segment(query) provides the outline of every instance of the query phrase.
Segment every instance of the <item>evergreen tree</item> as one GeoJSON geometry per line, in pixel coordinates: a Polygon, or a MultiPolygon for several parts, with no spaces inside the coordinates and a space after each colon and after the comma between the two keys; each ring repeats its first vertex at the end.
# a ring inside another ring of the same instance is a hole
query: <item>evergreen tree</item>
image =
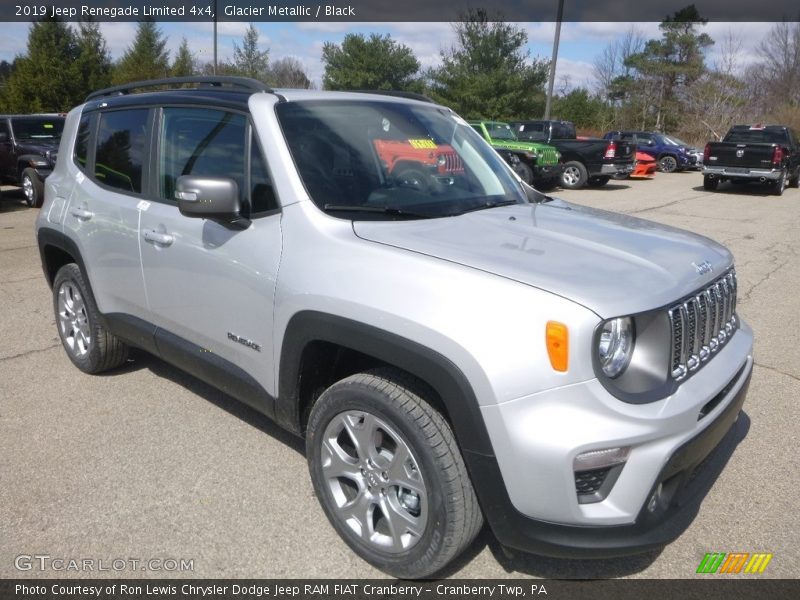
{"type": "Polygon", "coordinates": [[[171,68],[171,76],[178,77],[191,76],[196,74],[197,70],[195,66],[196,60],[193,54],[190,50],[187,39],[183,37],[171,68]]]}
{"type": "Polygon", "coordinates": [[[322,60],[325,65],[323,84],[325,89],[336,90],[380,89],[387,90],[406,90],[419,88],[418,74],[420,65],[410,48],[393,40],[390,35],[371,34],[368,39],[362,34],[346,34],[341,45],[327,42],[323,45],[322,60]]]}
{"type": "Polygon", "coordinates": [[[530,118],[540,115],[544,105],[544,85],[547,79],[549,61],[536,58],[532,60],[524,49],[527,42],[527,35],[523,28],[502,21],[499,17],[491,21],[485,9],[469,10],[460,22],[454,24],[457,40],[453,47],[441,53],[442,65],[429,73],[432,96],[468,118],[490,118],[497,119],[530,118]]]}
{"type": "Polygon", "coordinates": [[[79,53],[75,35],[68,25],[61,21],[48,19],[32,23],[29,33],[26,54],[15,59],[15,68],[8,78],[4,91],[4,103],[7,111],[24,113],[66,111],[82,101],[83,95],[79,80],[75,76],[74,66],[79,53]]]}
{"type": "Polygon", "coordinates": [[[77,40],[78,53],[73,68],[80,83],[80,92],[83,97],[93,91],[107,87],[111,84],[112,62],[106,43],[97,23],[83,22],[79,24],[77,40]]]}
{"type": "Polygon", "coordinates": [[[233,64],[236,74],[264,81],[268,75],[268,62],[269,50],[260,50],[258,42],[259,36],[259,32],[251,22],[243,38],[241,49],[234,41],[233,64]]]}
{"type": "Polygon", "coordinates": [[[139,22],[136,36],[132,44],[126,51],[114,70],[113,79],[116,84],[128,83],[133,81],[164,78],[169,75],[169,57],[166,48],[166,41],[161,31],[154,22],[150,21],[139,22]]]}

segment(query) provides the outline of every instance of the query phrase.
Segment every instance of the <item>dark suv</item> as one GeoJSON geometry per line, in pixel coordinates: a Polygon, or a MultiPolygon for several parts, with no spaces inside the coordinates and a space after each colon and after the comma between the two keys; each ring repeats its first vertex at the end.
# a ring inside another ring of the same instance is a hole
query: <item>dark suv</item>
{"type": "Polygon", "coordinates": [[[61,115],[2,115],[0,119],[0,179],[7,183],[22,186],[27,204],[32,207],[40,207],[43,201],[43,182],[53,169],[56,162],[58,147],[64,126],[65,118],[61,115]]]}
{"type": "Polygon", "coordinates": [[[632,131],[613,131],[605,134],[604,139],[616,139],[628,141],[633,141],[636,145],[637,150],[651,154],[656,158],[659,170],[669,173],[679,171],[698,168],[702,166],[702,151],[687,144],[672,136],[654,132],[632,131]]]}

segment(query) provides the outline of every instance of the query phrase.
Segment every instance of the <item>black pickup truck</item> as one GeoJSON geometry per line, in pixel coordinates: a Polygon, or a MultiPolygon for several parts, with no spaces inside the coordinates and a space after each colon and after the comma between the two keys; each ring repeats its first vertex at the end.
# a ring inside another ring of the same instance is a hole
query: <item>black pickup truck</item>
{"type": "Polygon", "coordinates": [[[545,120],[512,121],[511,126],[519,140],[534,141],[548,144],[555,147],[560,153],[564,164],[560,182],[562,187],[570,189],[577,189],[585,186],[598,187],[605,185],[613,176],[629,173],[633,170],[635,154],[635,146],[631,141],[584,138],[577,138],[574,124],[567,121],[545,120]]]}
{"type": "Polygon", "coordinates": [[[10,184],[22,186],[26,202],[30,207],[40,207],[43,201],[43,181],[50,173],[55,165],[58,147],[65,122],[64,115],[0,115],[0,180],[10,184]]]}
{"type": "Polygon", "coordinates": [[[721,142],[710,142],[705,146],[703,164],[704,188],[711,191],[716,190],[720,182],[729,181],[737,183],[757,182],[770,185],[773,194],[782,195],[787,185],[800,188],[800,143],[796,132],[785,126],[771,125],[738,125],[731,128],[721,142]]]}

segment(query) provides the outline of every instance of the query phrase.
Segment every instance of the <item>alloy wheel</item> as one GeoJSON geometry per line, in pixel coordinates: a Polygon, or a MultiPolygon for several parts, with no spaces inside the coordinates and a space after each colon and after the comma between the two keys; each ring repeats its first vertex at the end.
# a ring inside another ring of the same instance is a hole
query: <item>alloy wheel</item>
{"type": "Polygon", "coordinates": [[[58,291],[58,322],[60,333],[69,352],[75,357],[83,357],[89,352],[91,341],[91,333],[85,301],[78,287],[71,281],[64,281],[58,291]]]}
{"type": "Polygon", "coordinates": [[[335,513],[361,540],[378,550],[394,554],[406,551],[416,545],[425,531],[428,518],[428,502],[426,486],[416,456],[395,428],[373,414],[361,411],[348,411],[335,416],[325,429],[322,445],[322,472],[332,499],[335,513]]]}

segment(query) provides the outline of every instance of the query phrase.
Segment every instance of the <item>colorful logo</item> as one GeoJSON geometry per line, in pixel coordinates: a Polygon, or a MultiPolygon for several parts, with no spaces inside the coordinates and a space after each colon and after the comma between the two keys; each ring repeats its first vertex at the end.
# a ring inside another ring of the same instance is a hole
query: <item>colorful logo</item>
{"type": "Polygon", "coordinates": [[[704,574],[723,574],[746,573],[750,574],[763,573],[774,555],[770,553],[706,553],[698,567],[696,572],[704,574]]]}

